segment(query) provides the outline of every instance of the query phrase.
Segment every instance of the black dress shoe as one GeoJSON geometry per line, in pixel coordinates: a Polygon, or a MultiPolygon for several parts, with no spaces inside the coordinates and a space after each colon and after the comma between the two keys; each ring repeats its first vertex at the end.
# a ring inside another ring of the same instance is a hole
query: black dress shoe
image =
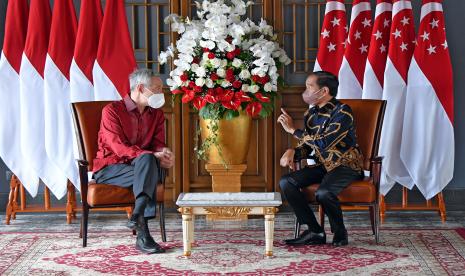
{"type": "Polygon", "coordinates": [[[144,253],[151,254],[163,253],[166,251],[159,244],[155,242],[151,236],[142,236],[142,235],[137,237],[136,244],[136,248],[142,252],[144,253]]]}
{"type": "Polygon", "coordinates": [[[339,234],[335,234],[333,238],[332,245],[337,247],[341,246],[345,246],[348,245],[348,236],[347,231],[342,232],[344,233],[339,234]]]}
{"type": "Polygon", "coordinates": [[[325,244],[326,242],[326,235],[324,231],[320,233],[310,232],[312,231],[306,230],[298,237],[299,238],[285,240],[286,245],[316,245],[325,244]]]}
{"type": "Polygon", "coordinates": [[[130,219],[128,220],[126,225],[129,229],[134,230],[140,231],[140,225],[138,219],[138,215],[132,215],[130,219]]]}

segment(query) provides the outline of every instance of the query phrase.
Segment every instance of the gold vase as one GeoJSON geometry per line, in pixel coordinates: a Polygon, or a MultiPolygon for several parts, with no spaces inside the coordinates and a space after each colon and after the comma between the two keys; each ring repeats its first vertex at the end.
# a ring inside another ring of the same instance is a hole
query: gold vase
{"type": "MultiPolygon", "coordinates": [[[[239,116],[230,120],[222,119],[218,121],[218,141],[222,156],[223,156],[224,160],[222,159],[216,145],[211,145],[207,154],[208,159],[207,163],[210,164],[232,165],[245,164],[249,148],[252,120],[245,112],[241,111],[239,116]]],[[[211,135],[211,130],[207,127],[212,124],[210,119],[204,119],[200,118],[201,136],[203,142],[207,137],[211,135]]]]}

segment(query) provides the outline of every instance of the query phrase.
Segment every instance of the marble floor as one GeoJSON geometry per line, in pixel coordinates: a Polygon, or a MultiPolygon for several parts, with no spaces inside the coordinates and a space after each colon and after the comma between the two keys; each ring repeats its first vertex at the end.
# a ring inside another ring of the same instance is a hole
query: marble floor
{"type": "MultiPolygon", "coordinates": [[[[381,225],[381,229],[386,228],[416,229],[423,228],[465,228],[465,211],[451,211],[447,212],[447,221],[442,223],[439,216],[436,212],[412,212],[387,212],[385,222],[381,225]]],[[[66,217],[63,213],[43,214],[36,214],[18,213],[16,219],[11,221],[10,225],[5,225],[5,218],[4,214],[0,215],[1,222],[0,227],[0,232],[20,232],[43,231],[64,231],[68,232],[79,231],[80,213],[77,214],[77,218],[70,225],[66,224],[66,217]]],[[[197,230],[220,229],[257,229],[264,228],[263,217],[252,217],[245,221],[208,221],[202,216],[198,216],[195,221],[195,227],[197,230]]],[[[89,219],[89,231],[110,229],[113,230],[125,230],[126,215],[121,212],[91,212],[89,219]]],[[[351,228],[361,228],[370,227],[370,222],[366,211],[353,211],[344,213],[344,219],[349,232],[351,228]]],[[[279,212],[277,216],[275,225],[276,229],[293,229],[294,223],[294,215],[290,212],[279,212]]],[[[166,227],[168,231],[181,231],[181,218],[180,214],[173,212],[166,213],[166,227]]],[[[158,232],[158,219],[151,220],[151,229],[158,232]]],[[[329,225],[326,220],[325,225],[327,229],[329,225]]]]}

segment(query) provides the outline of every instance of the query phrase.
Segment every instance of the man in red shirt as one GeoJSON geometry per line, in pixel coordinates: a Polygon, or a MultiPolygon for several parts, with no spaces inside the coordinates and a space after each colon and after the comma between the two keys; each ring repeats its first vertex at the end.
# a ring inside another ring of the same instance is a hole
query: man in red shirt
{"type": "Polygon", "coordinates": [[[161,168],[171,168],[174,163],[174,156],[170,149],[165,146],[165,118],[161,108],[164,103],[164,95],[162,91],[163,84],[160,78],[154,77],[151,71],[146,69],[138,69],[129,76],[131,92],[123,99],[112,103],[104,107],[98,138],[98,151],[94,163],[94,177],[97,182],[125,187],[132,187],[136,199],[133,213],[127,224],[128,228],[137,230],[136,248],[145,253],[163,253],[164,249],[152,239],[148,227],[148,219],[155,218],[156,202],[156,185],[159,180],[161,168]]]}

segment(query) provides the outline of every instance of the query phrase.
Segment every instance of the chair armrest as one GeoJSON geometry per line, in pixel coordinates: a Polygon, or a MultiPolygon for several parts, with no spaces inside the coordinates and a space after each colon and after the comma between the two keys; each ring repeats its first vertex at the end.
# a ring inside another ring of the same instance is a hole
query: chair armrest
{"type": "Polygon", "coordinates": [[[381,172],[383,156],[377,156],[373,158],[370,161],[372,165],[371,174],[373,178],[373,182],[375,186],[377,193],[377,199],[379,198],[380,182],[381,172]]]}
{"type": "Polygon", "coordinates": [[[89,162],[86,160],[81,159],[77,159],[78,166],[79,170],[80,184],[81,189],[80,193],[81,195],[81,199],[83,206],[88,206],[87,200],[88,182],[88,168],[89,162]]]}

